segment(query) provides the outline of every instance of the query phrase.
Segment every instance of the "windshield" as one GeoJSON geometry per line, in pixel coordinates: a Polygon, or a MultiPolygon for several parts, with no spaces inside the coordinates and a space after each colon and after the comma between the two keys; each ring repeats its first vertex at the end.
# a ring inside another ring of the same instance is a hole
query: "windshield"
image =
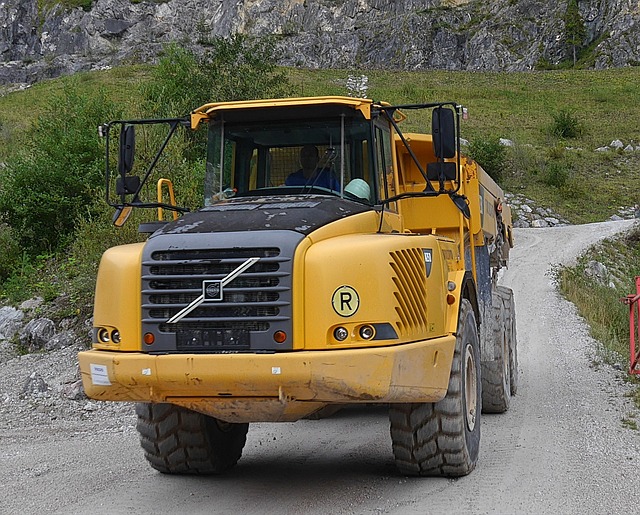
{"type": "Polygon", "coordinates": [[[222,118],[211,121],[209,126],[204,205],[208,206],[220,199],[232,196],[314,193],[337,195],[370,204],[374,204],[378,197],[379,183],[375,178],[373,162],[377,157],[371,144],[372,128],[369,120],[341,117],[323,120],[301,120],[246,122],[225,122],[222,118]]]}

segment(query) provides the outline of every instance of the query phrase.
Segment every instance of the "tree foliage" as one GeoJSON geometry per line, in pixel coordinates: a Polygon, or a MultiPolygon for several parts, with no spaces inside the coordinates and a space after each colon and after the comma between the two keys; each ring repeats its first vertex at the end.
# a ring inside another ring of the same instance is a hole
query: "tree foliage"
{"type": "Polygon", "coordinates": [[[578,4],[578,0],[568,0],[567,7],[563,19],[565,30],[565,41],[572,51],[573,63],[575,67],[577,59],[577,51],[583,47],[586,36],[586,30],[582,16],[580,14],[578,4]]]}
{"type": "Polygon", "coordinates": [[[191,50],[173,43],[165,48],[164,54],[153,74],[152,79],[143,90],[147,105],[155,116],[181,116],[208,102],[227,101],[280,97],[289,94],[289,83],[284,73],[277,69],[275,57],[275,41],[271,38],[251,38],[244,35],[237,34],[227,38],[218,37],[206,41],[207,46],[201,54],[197,54],[191,50]]]}
{"type": "Polygon", "coordinates": [[[471,157],[482,166],[482,167],[496,182],[500,182],[503,177],[503,171],[506,164],[506,150],[505,146],[501,144],[499,137],[489,137],[487,138],[480,138],[475,140],[470,144],[469,151],[471,157]]]}
{"type": "Polygon", "coordinates": [[[70,241],[77,218],[87,215],[87,208],[100,193],[100,187],[103,183],[104,151],[102,142],[97,135],[96,128],[100,123],[118,116],[118,110],[102,91],[89,94],[81,92],[77,80],[72,78],[64,81],[60,92],[52,96],[26,138],[27,143],[21,151],[11,156],[6,163],[6,168],[2,171],[0,197],[0,213],[5,221],[19,237],[21,243],[29,253],[34,254],[62,249],[70,241]]]}

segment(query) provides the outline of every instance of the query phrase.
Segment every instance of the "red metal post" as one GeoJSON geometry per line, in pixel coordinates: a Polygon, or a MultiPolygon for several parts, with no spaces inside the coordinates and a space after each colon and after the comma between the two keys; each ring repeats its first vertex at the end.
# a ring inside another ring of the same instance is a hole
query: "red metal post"
{"type": "Polygon", "coordinates": [[[619,300],[630,307],[630,364],[629,373],[632,374],[640,375],[640,369],[638,369],[640,362],[640,349],[636,350],[637,344],[640,344],[640,276],[635,278],[636,291],[635,295],[631,294],[619,300]]]}

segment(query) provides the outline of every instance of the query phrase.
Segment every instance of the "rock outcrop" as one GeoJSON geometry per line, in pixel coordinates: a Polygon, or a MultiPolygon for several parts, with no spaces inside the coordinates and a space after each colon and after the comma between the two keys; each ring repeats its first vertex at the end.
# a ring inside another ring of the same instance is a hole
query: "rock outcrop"
{"type": "MultiPolygon", "coordinates": [[[[58,6],[48,9],[39,6],[52,4],[35,0],[5,0],[0,6],[0,83],[30,83],[43,78],[131,62],[153,62],[166,42],[173,41],[198,48],[215,36],[225,36],[237,32],[256,36],[275,35],[279,38],[280,64],[305,67],[476,70],[530,71],[542,63],[556,64],[571,57],[571,49],[566,43],[563,19],[567,3],[529,0],[474,2],[463,0],[348,0],[344,2],[328,0],[249,0],[242,2],[225,2],[221,0],[174,0],[166,1],[96,0],[88,10],[58,6]]],[[[640,63],[640,15],[636,3],[629,0],[580,0],[579,7],[586,31],[584,46],[594,44],[593,61],[596,68],[628,66],[640,63]]]]}

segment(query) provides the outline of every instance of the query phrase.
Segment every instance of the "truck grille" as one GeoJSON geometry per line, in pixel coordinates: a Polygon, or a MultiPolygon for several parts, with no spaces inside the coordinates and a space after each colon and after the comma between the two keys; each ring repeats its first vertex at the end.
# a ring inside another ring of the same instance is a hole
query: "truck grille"
{"type": "MultiPolygon", "coordinates": [[[[176,249],[175,241],[167,236],[150,239],[145,248],[142,266],[142,332],[154,334],[154,343],[146,347],[151,352],[211,352],[284,350],[283,345],[274,343],[273,332],[281,330],[290,335],[291,319],[291,265],[293,248],[270,246],[250,247],[188,248],[188,244],[202,243],[203,234],[189,237],[176,249]],[[222,300],[204,298],[203,282],[222,281],[250,258],[260,258],[255,263],[222,287],[222,300]],[[200,302],[175,323],[168,323],[169,319],[200,299],[200,302]],[[165,248],[159,248],[162,240],[166,240],[165,248]]],[[[288,347],[292,344],[286,341],[284,347],[288,347]]]]}
{"type": "Polygon", "coordinates": [[[396,302],[395,308],[399,318],[397,326],[401,335],[410,337],[414,334],[426,331],[427,325],[426,280],[426,271],[423,250],[418,248],[410,248],[390,253],[390,265],[393,271],[392,279],[396,288],[394,295],[396,302]]]}

